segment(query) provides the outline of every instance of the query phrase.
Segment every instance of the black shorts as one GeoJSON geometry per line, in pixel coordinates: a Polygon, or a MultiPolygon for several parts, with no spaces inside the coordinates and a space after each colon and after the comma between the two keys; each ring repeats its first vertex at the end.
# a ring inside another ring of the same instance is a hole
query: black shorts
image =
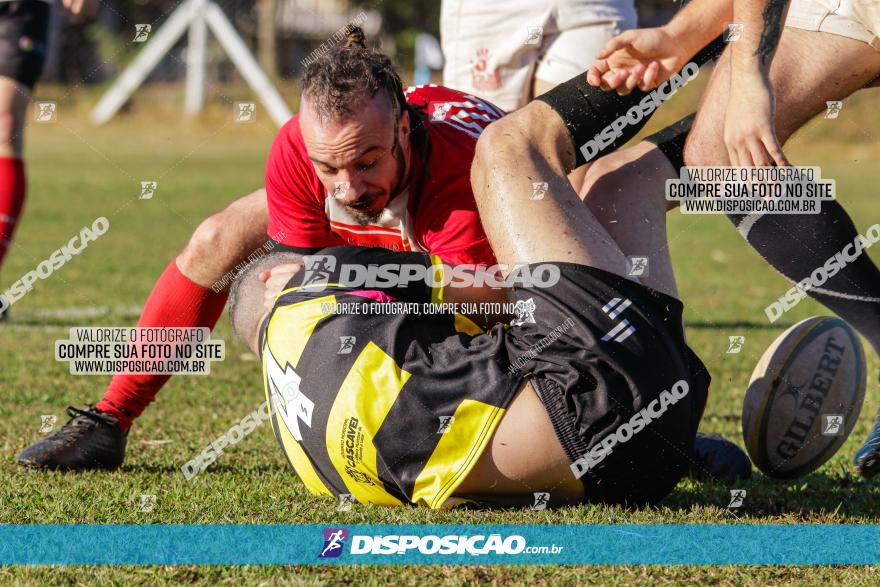
{"type": "Polygon", "coordinates": [[[49,3],[38,0],[16,0],[11,2],[0,2],[0,76],[8,77],[29,88],[33,88],[42,71],[45,58],[50,11],[49,3]]]}
{"type": "Polygon", "coordinates": [[[561,270],[558,283],[546,288],[516,288],[511,296],[516,303],[522,302],[521,325],[511,327],[507,333],[508,354],[514,367],[531,376],[531,382],[547,410],[561,444],[571,460],[573,473],[583,481],[587,501],[640,505],[659,501],[673,489],[691,464],[695,435],[705,406],[710,377],[704,365],[685,343],[682,324],[683,303],[676,299],[609,272],[590,267],[566,263],[554,263],[561,270]]]}

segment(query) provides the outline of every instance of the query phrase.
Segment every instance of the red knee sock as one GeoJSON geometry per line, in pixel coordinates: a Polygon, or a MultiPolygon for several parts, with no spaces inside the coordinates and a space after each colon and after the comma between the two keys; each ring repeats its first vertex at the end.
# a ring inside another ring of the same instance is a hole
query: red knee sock
{"type": "Polygon", "coordinates": [[[16,225],[21,215],[26,193],[26,186],[24,164],[21,159],[0,157],[0,262],[1,264],[10,246],[16,225]]]}
{"type": "MultiPolygon", "coordinates": [[[[217,293],[193,282],[180,272],[175,261],[172,261],[157,282],[146,303],[138,323],[138,327],[204,327],[213,328],[221,315],[227,299],[227,292],[217,293]]],[[[119,419],[121,428],[126,431],[131,424],[155,398],[156,394],[171,376],[167,375],[117,375],[112,378],[103,399],[95,406],[100,410],[111,414],[119,419]]]]}

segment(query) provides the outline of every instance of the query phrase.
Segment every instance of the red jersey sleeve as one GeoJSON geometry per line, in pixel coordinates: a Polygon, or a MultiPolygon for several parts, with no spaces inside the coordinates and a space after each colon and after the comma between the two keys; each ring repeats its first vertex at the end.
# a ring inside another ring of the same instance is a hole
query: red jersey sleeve
{"type": "MultiPolygon", "coordinates": [[[[503,111],[478,97],[440,86],[420,86],[406,90],[409,103],[424,106],[427,118],[424,122],[430,138],[430,154],[427,164],[428,173],[423,177],[423,183],[415,205],[415,234],[422,247],[448,264],[494,265],[495,258],[481,224],[470,181],[470,170],[478,137],[486,126],[504,115],[503,111]]],[[[420,160],[416,164],[416,174],[424,174],[420,160]]]]}
{"type": "Polygon", "coordinates": [[[471,191],[469,181],[464,181],[465,185],[455,182],[441,188],[421,206],[418,213],[422,222],[417,222],[417,231],[420,235],[423,246],[433,255],[440,257],[446,263],[452,265],[466,264],[471,265],[494,265],[495,258],[482,226],[471,191]]]}
{"type": "Polygon", "coordinates": [[[329,223],[324,209],[325,191],[308,157],[302,138],[297,114],[281,128],[272,145],[268,159],[265,176],[269,217],[268,236],[277,242],[296,248],[314,249],[343,244],[340,238],[331,232],[329,223]]]}

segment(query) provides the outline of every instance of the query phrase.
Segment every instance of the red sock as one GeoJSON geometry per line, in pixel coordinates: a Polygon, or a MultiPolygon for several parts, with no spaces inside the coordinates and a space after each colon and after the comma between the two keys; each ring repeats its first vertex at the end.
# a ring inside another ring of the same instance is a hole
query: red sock
{"type": "Polygon", "coordinates": [[[26,184],[24,166],[22,159],[0,157],[0,262],[1,264],[10,246],[16,225],[21,215],[26,193],[26,184]]]}
{"type": "MultiPolygon", "coordinates": [[[[176,262],[172,261],[157,282],[146,303],[138,323],[138,327],[204,327],[213,328],[221,315],[227,299],[227,292],[216,293],[191,281],[179,271],[176,262]]],[[[96,406],[100,410],[111,414],[119,419],[121,428],[125,431],[153,400],[171,375],[136,375],[117,375],[113,377],[103,398],[96,406]]]]}

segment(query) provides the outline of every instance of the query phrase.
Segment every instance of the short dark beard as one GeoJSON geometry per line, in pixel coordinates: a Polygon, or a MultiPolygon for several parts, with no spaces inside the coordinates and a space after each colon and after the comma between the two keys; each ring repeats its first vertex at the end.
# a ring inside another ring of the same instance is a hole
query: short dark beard
{"type": "Polygon", "coordinates": [[[397,139],[398,133],[397,124],[395,124],[395,142],[392,148],[392,153],[398,167],[397,180],[389,198],[382,210],[375,212],[365,212],[357,208],[345,206],[359,225],[366,226],[378,223],[385,208],[405,189],[404,184],[406,180],[406,161],[402,147],[397,139]]]}

